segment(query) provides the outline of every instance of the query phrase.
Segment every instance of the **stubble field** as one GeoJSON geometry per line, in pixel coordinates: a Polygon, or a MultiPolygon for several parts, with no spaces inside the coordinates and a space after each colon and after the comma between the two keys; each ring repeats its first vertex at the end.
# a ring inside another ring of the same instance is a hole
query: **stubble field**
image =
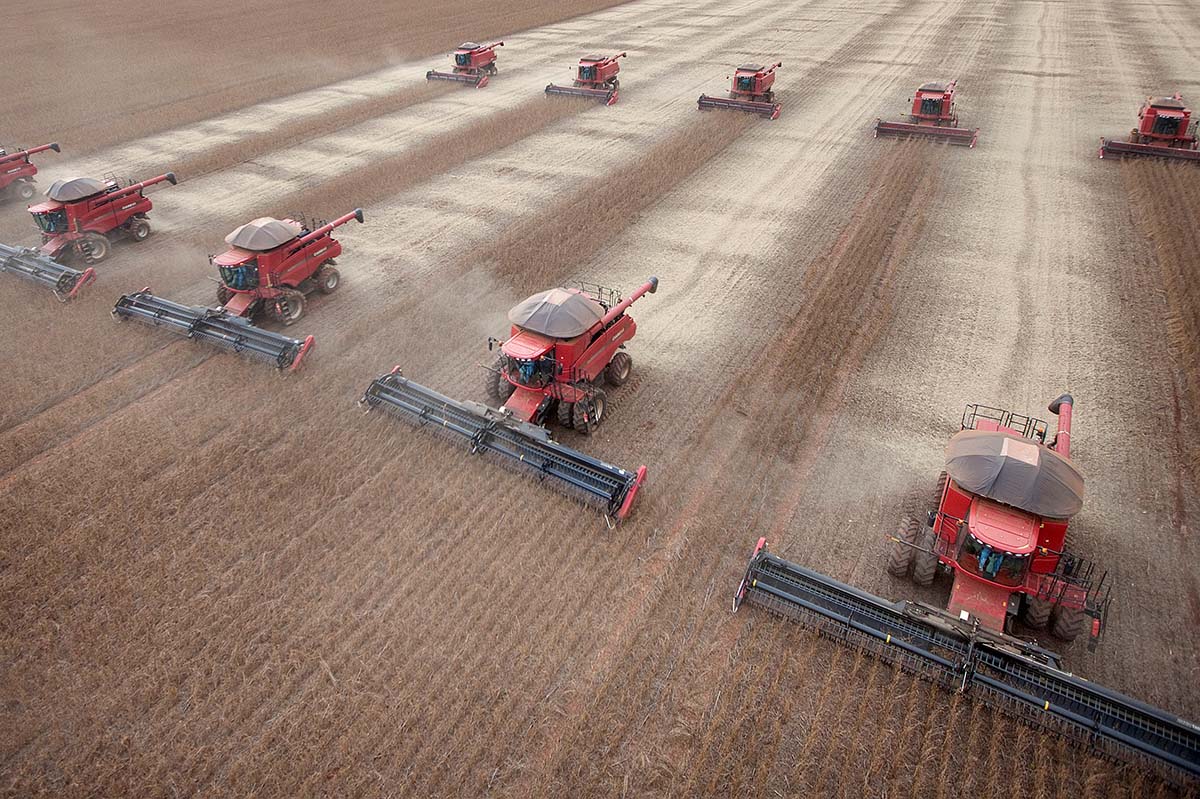
{"type": "MultiPolygon", "coordinates": [[[[1077,397],[1073,456],[1089,482],[1073,540],[1116,581],[1109,638],[1094,655],[1080,643],[1065,652],[1071,670],[1190,718],[1200,717],[1200,553],[1188,528],[1200,474],[1199,170],[1189,165],[1097,160],[1097,139],[1127,130],[1145,93],[1169,91],[1200,98],[1200,55],[1193,47],[1147,48],[1166,30],[1186,41],[1200,30],[1195,3],[1025,0],[926,0],[633,3],[526,3],[519,12],[463,3],[438,12],[407,3],[382,14],[304,2],[264,10],[305,43],[298,56],[229,3],[190,2],[122,24],[105,11],[48,6],[0,77],[17,110],[1,144],[62,140],[65,153],[39,159],[43,182],[71,174],[179,172],[181,184],[154,194],[156,234],[144,246],[119,245],[83,298],[71,306],[7,277],[0,304],[0,785],[9,795],[516,796],[1173,796],[1166,786],[760,613],[729,613],[729,597],[760,534],[777,553],[884,596],[944,601],[947,585],[921,591],[885,575],[886,539],[910,498],[928,493],[966,402],[1038,412],[1064,389],[1077,397]],[[354,402],[373,377],[392,368],[448,395],[481,401],[486,336],[504,334],[506,309],[530,293],[578,277],[630,290],[653,274],[662,287],[635,306],[634,373],[593,438],[556,430],[557,438],[621,466],[648,465],[650,478],[630,519],[615,530],[568,498],[382,415],[361,415],[354,402]],[[318,341],[302,372],[290,376],[108,317],[117,295],[142,288],[194,305],[215,302],[206,255],[248,218],[299,211],[330,218],[361,205],[368,223],[342,230],[342,289],[313,301],[298,328],[318,341]],[[983,132],[973,151],[870,138],[874,118],[897,115],[919,81],[958,77],[960,116],[983,132]],[[733,63],[779,59],[780,120],[695,111],[696,95],[720,90],[733,63]],[[583,52],[628,50],[619,104],[610,108],[540,96],[583,52]],[[458,39],[504,36],[499,77],[480,92],[424,82],[458,39]],[[77,74],[48,54],[66,38],[86,43],[77,74]],[[153,64],[116,56],[143,41],[153,64]]],[[[33,227],[17,203],[0,207],[0,242],[34,243],[33,227]]]]}

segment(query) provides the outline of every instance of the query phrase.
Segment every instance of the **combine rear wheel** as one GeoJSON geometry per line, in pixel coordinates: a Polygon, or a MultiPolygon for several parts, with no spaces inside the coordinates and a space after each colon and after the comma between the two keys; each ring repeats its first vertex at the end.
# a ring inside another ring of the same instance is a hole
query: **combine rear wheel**
{"type": "Polygon", "coordinates": [[[151,232],[151,226],[148,220],[143,218],[135,218],[129,224],[127,230],[131,240],[138,243],[144,242],[149,236],[151,232]]]}
{"type": "Polygon", "coordinates": [[[33,198],[35,191],[33,184],[27,181],[19,181],[14,188],[16,196],[21,200],[26,201],[33,198]]]}
{"type": "Polygon", "coordinates": [[[933,551],[936,540],[932,528],[923,525],[918,540],[918,549],[914,550],[912,579],[918,586],[930,586],[935,578],[939,561],[937,556],[933,551]]]}
{"type": "Polygon", "coordinates": [[[1040,599],[1029,594],[1025,599],[1025,604],[1023,609],[1022,620],[1027,627],[1038,630],[1044,629],[1048,624],[1054,605],[1050,600],[1040,599]]]}
{"type": "Polygon", "coordinates": [[[573,422],[576,430],[585,435],[590,435],[602,422],[606,408],[606,393],[600,389],[595,389],[590,396],[579,402],[575,403],[573,410],[573,422]]]}
{"type": "Polygon", "coordinates": [[[632,367],[632,358],[628,353],[620,351],[615,354],[605,370],[605,380],[610,386],[619,387],[626,383],[630,375],[632,367]]]}
{"type": "Polygon", "coordinates": [[[1083,629],[1086,617],[1084,611],[1079,608],[1069,608],[1057,605],[1051,615],[1052,624],[1051,631],[1054,636],[1064,641],[1073,641],[1083,629]]]}
{"type": "Polygon", "coordinates": [[[485,380],[485,387],[487,395],[498,407],[504,404],[516,389],[505,377],[502,372],[503,358],[498,358],[494,363],[491,369],[487,370],[485,380]]]}
{"type": "Polygon", "coordinates": [[[336,291],[340,283],[340,274],[336,268],[327,264],[321,267],[316,273],[315,280],[318,290],[324,294],[331,294],[336,291]]]}
{"type": "Polygon", "coordinates": [[[286,326],[294,323],[300,319],[303,314],[305,301],[303,293],[294,289],[283,289],[280,296],[271,304],[271,312],[275,320],[286,326]]]}
{"type": "Polygon", "coordinates": [[[897,577],[907,577],[912,564],[916,550],[914,549],[920,528],[918,521],[906,516],[900,522],[896,535],[896,541],[891,542],[887,566],[888,573],[897,577]]]}

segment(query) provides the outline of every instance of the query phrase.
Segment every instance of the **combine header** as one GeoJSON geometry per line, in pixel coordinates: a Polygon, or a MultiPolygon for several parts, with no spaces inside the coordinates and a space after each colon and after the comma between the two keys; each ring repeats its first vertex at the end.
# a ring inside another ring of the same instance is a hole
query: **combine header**
{"type": "Polygon", "coordinates": [[[548,95],[583,97],[603,101],[607,107],[616,103],[618,99],[619,79],[616,77],[620,70],[618,60],[628,54],[623,52],[611,57],[592,55],[582,57],[578,65],[576,77],[571,87],[560,86],[550,83],[544,91],[548,95]]]}
{"type": "Polygon", "coordinates": [[[42,235],[42,246],[38,249],[0,246],[0,271],[10,272],[50,287],[60,300],[69,299],[96,277],[90,266],[108,258],[113,240],[124,236],[135,242],[142,242],[152,233],[148,215],[153,206],[151,200],[143,194],[146,188],[165,181],[173,184],[177,182],[174,173],[167,173],[146,181],[121,187],[115,178],[104,181],[87,178],[55,181],[46,192],[49,200],[28,208],[42,235]],[[76,255],[89,266],[81,272],[62,264],[76,255]]]}
{"type": "Polygon", "coordinates": [[[0,244],[0,272],[9,272],[38,283],[51,289],[59,300],[64,302],[75,297],[80,289],[94,281],[96,276],[94,269],[89,267],[82,271],[76,270],[46,257],[36,249],[16,247],[0,244]]]}
{"type": "Polygon", "coordinates": [[[811,628],[838,642],[861,650],[947,688],[996,705],[1020,719],[1063,734],[1112,759],[1134,759],[1176,782],[1200,779],[1200,726],[1062,670],[1058,656],[1032,642],[988,631],[974,618],[965,619],[921,603],[888,601],[768,553],[765,540],[760,538],[732,603],[735,613],[744,601],[811,628]]]}
{"type": "Polygon", "coordinates": [[[49,150],[61,152],[59,144],[51,143],[25,150],[9,153],[0,147],[0,196],[7,194],[26,202],[35,195],[34,177],[38,172],[37,167],[30,160],[30,156],[49,150]]]}
{"type": "Polygon", "coordinates": [[[1181,95],[1177,94],[1172,97],[1148,98],[1138,112],[1138,126],[1132,130],[1128,141],[1102,138],[1099,153],[1101,159],[1110,156],[1148,156],[1183,160],[1200,161],[1200,153],[1196,132],[1197,124],[1191,120],[1192,111],[1184,105],[1181,95]]]}
{"type": "Polygon", "coordinates": [[[426,74],[427,80],[443,80],[471,84],[476,88],[484,88],[488,83],[490,78],[499,73],[495,63],[497,59],[495,48],[503,46],[505,42],[501,41],[486,45],[482,45],[472,42],[463,43],[452,55],[453,61],[453,69],[450,73],[430,69],[426,74]]]}
{"type": "Polygon", "coordinates": [[[239,227],[225,238],[231,249],[209,260],[221,273],[217,293],[219,308],[187,307],[155,296],[146,290],[121,297],[112,311],[116,319],[128,318],[168,328],[183,335],[272,363],[279,368],[297,369],[313,343],[313,336],[295,339],[253,326],[250,320],[261,313],[286,326],[295,322],[303,315],[306,294],[316,291],[331,295],[340,286],[340,275],[333,263],[342,250],[341,243],[332,237],[332,231],[352,220],[365,221],[361,208],[310,231],[302,223],[289,219],[260,218],[239,227]]]}
{"type": "Polygon", "coordinates": [[[493,401],[504,404],[498,409],[477,403],[455,401],[403,377],[397,369],[374,380],[360,401],[367,410],[379,407],[418,424],[432,424],[437,430],[469,440],[472,452],[489,452],[507,457],[543,476],[552,476],[592,501],[602,502],[608,516],[619,521],[627,516],[646,474],[645,466],[629,472],[554,442],[544,424],[553,418],[587,436],[604,420],[608,396],[598,384],[602,379],[614,388],[624,384],[631,374],[632,358],[622,350],[637,328],[626,312],[638,298],[656,291],[658,279],[652,278],[624,300],[613,290],[590,285],[552,289],[532,296],[509,311],[512,328],[508,340],[489,339],[489,350],[499,343],[501,354],[486,376],[486,390],[493,401]]]}
{"type": "Polygon", "coordinates": [[[773,86],[776,69],[782,66],[782,62],[778,62],[767,68],[757,64],[745,64],[737,68],[733,77],[728,98],[713,97],[703,94],[698,98],[698,109],[703,110],[712,108],[731,109],[758,114],[773,120],[778,118],[781,112],[781,104],[774,102],[773,86]]]}
{"type": "Polygon", "coordinates": [[[974,148],[978,138],[979,129],[968,129],[960,128],[955,106],[956,80],[945,84],[937,82],[926,83],[920,86],[911,101],[910,122],[897,122],[877,120],[874,130],[875,137],[888,136],[932,138],[953,145],[974,148]]]}

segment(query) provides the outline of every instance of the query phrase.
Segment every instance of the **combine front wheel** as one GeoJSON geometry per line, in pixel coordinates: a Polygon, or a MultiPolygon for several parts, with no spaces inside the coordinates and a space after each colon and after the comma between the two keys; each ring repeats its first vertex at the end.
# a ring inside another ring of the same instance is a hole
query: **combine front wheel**
{"type": "Polygon", "coordinates": [[[1083,629],[1085,620],[1085,612],[1079,608],[1068,608],[1058,604],[1051,615],[1052,623],[1051,632],[1057,638],[1064,641],[1073,641],[1083,629]]]}
{"type": "Polygon", "coordinates": [[[1048,624],[1054,605],[1050,600],[1040,599],[1035,596],[1030,595],[1025,597],[1025,605],[1023,609],[1023,621],[1026,626],[1036,630],[1044,629],[1048,624]]]}
{"type": "Polygon", "coordinates": [[[905,516],[900,522],[896,535],[896,540],[892,542],[888,557],[887,572],[893,576],[906,578],[912,565],[919,528],[919,523],[914,519],[905,516]]]}
{"type": "Polygon", "coordinates": [[[609,385],[615,387],[619,387],[627,381],[631,372],[632,366],[632,358],[628,353],[621,351],[615,354],[607,367],[605,371],[605,378],[609,385]]]}
{"type": "Polygon", "coordinates": [[[107,237],[101,234],[93,233],[87,233],[78,242],[78,249],[88,264],[100,263],[108,257],[111,245],[107,237]]]}
{"type": "Polygon", "coordinates": [[[491,369],[487,370],[485,381],[487,396],[494,401],[497,407],[503,405],[516,389],[504,376],[502,371],[503,359],[498,357],[491,369]]]}
{"type": "Polygon", "coordinates": [[[15,190],[17,197],[22,200],[26,201],[34,197],[35,191],[33,184],[27,181],[22,181],[16,184],[15,190]]]}
{"type": "Polygon", "coordinates": [[[573,419],[575,429],[585,435],[590,435],[602,422],[606,408],[606,393],[600,389],[596,389],[590,396],[574,404],[573,419]]]}
{"type": "Polygon", "coordinates": [[[217,287],[216,292],[217,302],[219,306],[224,306],[234,296],[234,292],[226,286],[220,283],[217,287]]]}
{"type": "Polygon", "coordinates": [[[557,404],[557,420],[561,426],[570,429],[573,425],[573,416],[574,404],[559,400],[557,404]]]}
{"type": "Polygon", "coordinates": [[[285,326],[293,324],[300,319],[303,314],[305,301],[303,293],[294,289],[282,289],[281,296],[276,299],[271,308],[273,317],[285,326]]]}
{"type": "Polygon", "coordinates": [[[914,550],[912,579],[918,586],[930,586],[935,578],[939,559],[933,550],[936,542],[936,538],[931,527],[925,526],[921,531],[918,541],[918,549],[914,550]]]}

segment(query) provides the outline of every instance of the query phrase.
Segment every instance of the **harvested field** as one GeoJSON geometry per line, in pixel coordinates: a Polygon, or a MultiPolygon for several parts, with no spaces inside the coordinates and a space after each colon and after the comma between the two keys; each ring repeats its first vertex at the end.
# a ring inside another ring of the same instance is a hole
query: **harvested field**
{"type": "MultiPolygon", "coordinates": [[[[982,402],[1037,414],[1064,389],[1077,398],[1073,456],[1089,482],[1086,507],[1073,523],[1074,546],[1109,570],[1116,596],[1106,642],[1093,654],[1080,642],[1064,651],[1072,671],[1193,719],[1200,715],[1200,581],[1189,523],[1200,498],[1199,168],[1095,159],[1096,139],[1127,129],[1143,95],[1163,88],[1200,99],[1200,55],[1193,47],[1149,48],[1166,28],[1182,43],[1200,28],[1195,3],[1022,0],[834,0],[530,3],[512,11],[488,7],[258,5],[263,15],[289,18],[295,49],[265,25],[239,24],[240,7],[188,0],[167,13],[50,4],[31,23],[0,83],[15,122],[0,137],[61,139],[65,153],[39,162],[44,182],[73,173],[179,171],[180,185],[153,194],[155,235],[144,245],[119,244],[81,300],[63,307],[37,288],[0,274],[0,788],[11,796],[1098,796],[1176,796],[1177,789],[759,612],[729,613],[729,600],[758,535],[777,553],[883,596],[945,603],[947,584],[921,589],[885,574],[886,539],[910,501],[929,492],[965,403],[982,402]],[[650,468],[632,517],[614,530],[571,498],[355,403],[372,378],[400,364],[407,376],[448,395],[481,402],[486,337],[506,332],[506,309],[530,293],[576,277],[631,290],[654,274],[661,287],[635,305],[634,376],[611,394],[607,421],[592,437],[555,429],[555,438],[614,464],[650,468]],[[341,289],[313,298],[293,332],[318,340],[301,373],[290,375],[108,316],[116,296],[145,287],[190,305],[215,302],[207,257],[234,226],[262,214],[331,216],[364,206],[367,224],[342,228],[341,289]],[[982,128],[977,150],[870,138],[875,117],[897,117],[917,82],[957,76],[962,124],[982,128]],[[695,109],[697,94],[719,92],[732,64],[779,59],[779,120],[695,109]],[[587,51],[629,50],[617,106],[541,97],[542,88],[587,51]],[[426,83],[423,73],[460,39],[504,35],[499,76],[483,91],[426,83]],[[85,52],[69,76],[46,53],[67,36],[85,52]]],[[[0,242],[32,244],[35,232],[18,204],[0,205],[0,242]]]]}

